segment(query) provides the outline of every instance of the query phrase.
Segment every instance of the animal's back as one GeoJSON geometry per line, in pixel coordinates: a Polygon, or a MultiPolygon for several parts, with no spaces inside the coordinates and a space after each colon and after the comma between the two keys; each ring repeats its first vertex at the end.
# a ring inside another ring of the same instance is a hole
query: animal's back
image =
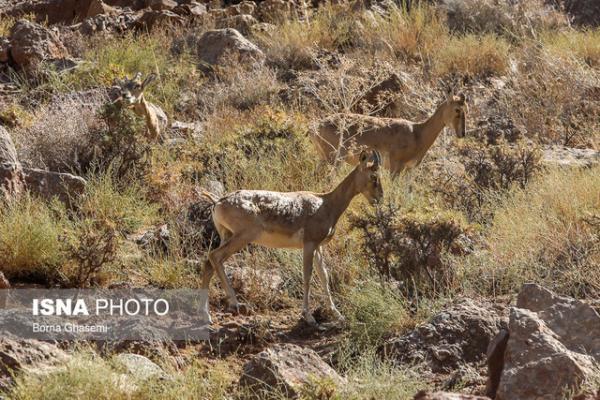
{"type": "Polygon", "coordinates": [[[357,114],[336,114],[321,121],[313,139],[322,154],[328,158],[338,149],[340,142],[340,135],[343,135],[342,142],[343,150],[340,154],[353,164],[353,154],[359,152],[359,148],[363,146],[386,153],[392,150],[401,149],[416,145],[413,129],[413,123],[403,119],[374,117],[357,114]]]}
{"type": "Polygon", "coordinates": [[[302,247],[306,222],[315,215],[323,203],[322,198],[310,192],[277,192],[258,190],[240,190],[227,195],[216,203],[213,217],[216,223],[221,225],[233,232],[241,232],[253,227],[258,232],[258,236],[252,242],[271,247],[302,247]]]}

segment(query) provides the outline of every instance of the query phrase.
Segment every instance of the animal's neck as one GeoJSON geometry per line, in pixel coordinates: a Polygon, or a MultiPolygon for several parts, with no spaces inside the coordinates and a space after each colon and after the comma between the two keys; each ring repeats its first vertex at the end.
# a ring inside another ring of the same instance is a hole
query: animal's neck
{"type": "Polygon", "coordinates": [[[418,133],[419,144],[423,151],[428,150],[435,141],[445,126],[446,123],[443,117],[446,104],[444,103],[438,107],[432,116],[425,121],[414,125],[418,133]]]}
{"type": "Polygon", "coordinates": [[[146,125],[152,136],[154,138],[158,137],[160,133],[159,129],[154,120],[154,116],[152,111],[151,111],[149,103],[142,97],[139,102],[134,109],[137,114],[145,118],[146,125]]]}
{"type": "Polygon", "coordinates": [[[333,190],[324,195],[324,201],[327,205],[327,209],[329,210],[329,214],[333,219],[333,225],[335,225],[341,216],[348,207],[353,198],[358,194],[355,183],[355,176],[358,172],[356,168],[333,190]]]}

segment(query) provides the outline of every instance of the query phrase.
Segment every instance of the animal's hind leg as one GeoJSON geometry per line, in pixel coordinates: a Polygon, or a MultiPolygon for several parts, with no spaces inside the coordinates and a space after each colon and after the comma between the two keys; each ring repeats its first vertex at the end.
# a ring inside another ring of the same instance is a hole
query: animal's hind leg
{"type": "MultiPolygon", "coordinates": [[[[210,282],[214,273],[214,269],[209,259],[207,259],[204,264],[203,273],[203,277],[201,287],[203,289],[208,289],[210,285],[210,282]]],[[[221,243],[228,241],[232,234],[228,229],[221,225],[216,225],[215,223],[215,227],[220,237],[221,243]]]]}
{"type": "Polygon", "coordinates": [[[229,308],[239,312],[239,305],[234,291],[225,272],[223,263],[230,257],[237,252],[242,249],[253,240],[255,239],[256,235],[254,231],[245,231],[244,233],[234,234],[225,242],[221,243],[221,246],[215,250],[209,253],[208,257],[210,262],[215,270],[228,297],[229,308]]]}

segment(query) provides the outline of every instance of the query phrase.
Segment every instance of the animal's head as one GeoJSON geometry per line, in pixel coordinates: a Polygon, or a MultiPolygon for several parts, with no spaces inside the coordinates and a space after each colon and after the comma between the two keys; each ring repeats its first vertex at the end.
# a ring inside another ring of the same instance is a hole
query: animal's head
{"type": "Polygon", "coordinates": [[[466,133],[466,115],[468,108],[465,95],[462,93],[457,94],[449,94],[445,104],[446,104],[444,118],[446,122],[446,126],[451,126],[458,137],[465,137],[466,133]]]}
{"type": "Polygon", "coordinates": [[[142,74],[139,72],[131,80],[127,76],[123,79],[116,80],[115,83],[120,89],[120,99],[126,107],[132,107],[142,102],[145,88],[157,78],[155,73],[150,74],[142,81],[142,74]]]}
{"type": "Polygon", "coordinates": [[[356,183],[359,191],[363,194],[372,205],[380,201],[383,197],[383,190],[381,182],[380,170],[381,162],[381,155],[376,151],[362,151],[359,158],[359,164],[357,167],[357,179],[356,183]]]}

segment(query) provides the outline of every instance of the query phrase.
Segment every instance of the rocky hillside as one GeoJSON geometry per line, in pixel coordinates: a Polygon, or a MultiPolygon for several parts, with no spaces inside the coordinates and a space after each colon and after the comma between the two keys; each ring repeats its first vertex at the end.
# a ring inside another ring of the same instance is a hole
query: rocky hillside
{"type": "Polygon", "coordinates": [[[346,123],[370,116],[382,126],[429,119],[444,104],[460,103],[461,128],[448,122],[421,160],[395,176],[382,167],[383,200],[372,206],[360,195],[351,203],[321,255],[329,271],[333,300],[345,319],[335,321],[318,279],[313,280],[312,304],[317,325],[302,320],[302,251],[249,246],[226,261],[226,273],[244,306],[241,313],[227,313],[227,297],[215,278],[209,290],[212,323],[209,340],[198,342],[167,341],[150,335],[148,340],[105,342],[49,342],[0,336],[0,399],[479,399],[518,400],[600,399],[600,6],[596,0],[287,1],[163,0],[0,0],[0,316],[10,288],[200,288],[207,254],[220,244],[205,191],[218,197],[239,189],[327,192],[353,170],[351,164],[326,162],[311,138],[325,120],[346,123]]]}

